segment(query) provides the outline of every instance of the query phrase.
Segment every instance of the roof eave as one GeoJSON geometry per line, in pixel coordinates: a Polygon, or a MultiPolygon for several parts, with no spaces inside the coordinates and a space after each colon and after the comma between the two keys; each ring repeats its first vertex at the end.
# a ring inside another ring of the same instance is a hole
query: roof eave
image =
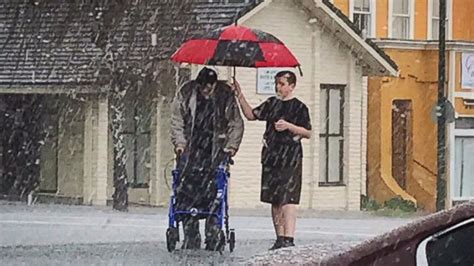
{"type": "Polygon", "coordinates": [[[347,45],[352,48],[352,50],[357,52],[357,54],[361,54],[363,59],[369,66],[369,71],[363,74],[369,75],[382,76],[391,76],[396,77],[400,74],[394,62],[389,62],[384,58],[365,40],[360,36],[345,22],[336,14],[321,0],[304,0],[299,2],[309,11],[313,14],[329,29],[333,32],[338,32],[337,38],[341,39],[347,45]]]}

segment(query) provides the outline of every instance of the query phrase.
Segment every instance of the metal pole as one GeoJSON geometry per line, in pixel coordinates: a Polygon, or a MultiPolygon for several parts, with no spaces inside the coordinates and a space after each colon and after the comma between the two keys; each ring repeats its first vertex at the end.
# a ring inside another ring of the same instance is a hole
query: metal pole
{"type": "Polygon", "coordinates": [[[439,47],[438,88],[438,106],[437,133],[438,137],[437,154],[437,188],[436,207],[438,211],[445,209],[446,191],[446,111],[446,98],[445,91],[446,69],[445,35],[446,21],[446,0],[439,0],[439,12],[440,10],[439,19],[440,17],[439,26],[439,47]]]}

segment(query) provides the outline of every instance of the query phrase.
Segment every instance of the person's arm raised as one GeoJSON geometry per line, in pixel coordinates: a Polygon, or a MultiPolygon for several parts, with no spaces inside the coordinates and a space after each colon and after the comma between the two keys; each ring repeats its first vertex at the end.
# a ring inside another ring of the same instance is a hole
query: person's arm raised
{"type": "Polygon", "coordinates": [[[234,79],[234,84],[233,82],[232,87],[236,96],[243,113],[247,120],[251,121],[256,120],[256,118],[253,112],[253,108],[250,105],[245,98],[245,97],[242,92],[240,85],[237,80],[234,79]]]}

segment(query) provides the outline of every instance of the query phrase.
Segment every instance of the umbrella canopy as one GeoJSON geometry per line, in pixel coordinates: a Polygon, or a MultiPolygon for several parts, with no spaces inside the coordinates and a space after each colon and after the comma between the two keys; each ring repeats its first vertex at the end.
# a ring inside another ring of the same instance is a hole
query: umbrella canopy
{"type": "Polygon", "coordinates": [[[258,30],[238,25],[233,25],[214,30],[193,38],[187,41],[172,55],[171,59],[176,62],[184,63],[225,66],[254,67],[299,67],[299,63],[295,57],[291,52],[281,41],[271,34],[258,30]]]}

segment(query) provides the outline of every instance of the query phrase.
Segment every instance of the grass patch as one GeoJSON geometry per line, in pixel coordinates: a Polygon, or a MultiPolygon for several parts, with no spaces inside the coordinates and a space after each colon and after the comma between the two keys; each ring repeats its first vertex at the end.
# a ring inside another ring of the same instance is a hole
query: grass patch
{"type": "Polygon", "coordinates": [[[361,199],[361,209],[364,211],[370,212],[378,216],[382,216],[403,218],[412,217],[420,215],[421,210],[417,208],[413,202],[404,199],[399,196],[390,199],[381,204],[377,202],[373,199],[363,196],[361,199]]]}

